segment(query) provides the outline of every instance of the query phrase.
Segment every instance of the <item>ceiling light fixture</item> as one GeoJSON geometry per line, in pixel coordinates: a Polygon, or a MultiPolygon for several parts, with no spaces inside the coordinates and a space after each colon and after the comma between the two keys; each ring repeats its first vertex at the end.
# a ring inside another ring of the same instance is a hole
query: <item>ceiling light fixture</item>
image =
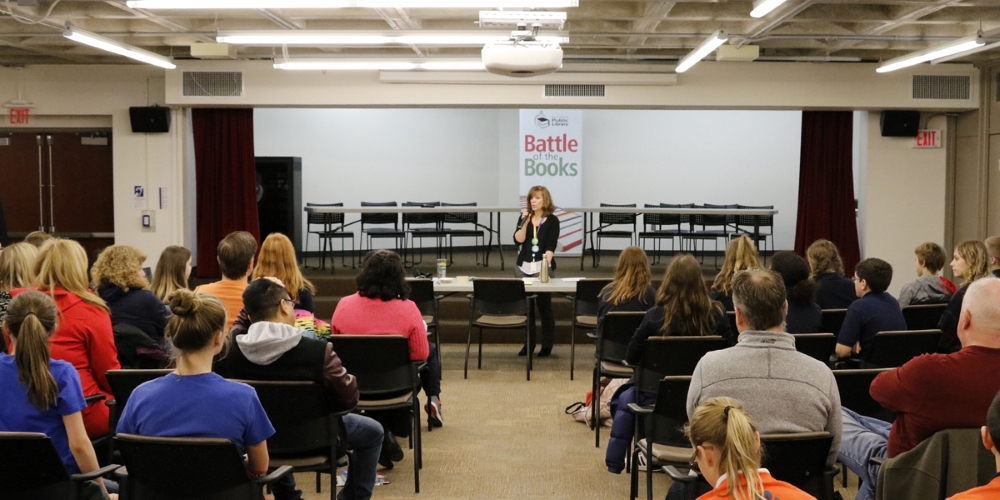
{"type": "Polygon", "coordinates": [[[976,35],[960,38],[956,40],[884,62],[875,70],[879,73],[885,73],[912,66],[933,60],[973,50],[986,44],[981,33],[977,33],[976,35]]]}
{"type": "Polygon", "coordinates": [[[934,59],[930,63],[934,65],[955,59],[992,49],[1000,48],[1000,42],[993,42],[968,51],[934,59]]]}
{"type": "MultiPolygon", "coordinates": [[[[494,41],[510,38],[508,32],[422,31],[303,31],[220,31],[216,38],[217,42],[244,45],[385,45],[393,44],[408,45],[438,45],[481,46],[494,41]]],[[[553,43],[568,43],[569,35],[546,35],[538,38],[553,43]]]]}
{"type": "Polygon", "coordinates": [[[758,0],[753,3],[753,8],[750,14],[751,17],[756,18],[761,18],[763,17],[787,1],[785,0],[758,0]]]}
{"type": "Polygon", "coordinates": [[[479,9],[502,8],[562,8],[577,7],[580,0],[128,0],[125,5],[132,8],[155,9],[257,9],[265,8],[284,9],[323,9],[346,8],[460,8],[479,9]]]}
{"type": "Polygon", "coordinates": [[[288,60],[274,63],[274,68],[286,70],[394,70],[402,71],[413,70],[441,71],[481,71],[485,69],[483,62],[475,59],[439,60],[377,60],[327,59],[323,60],[317,59],[302,59],[298,60],[288,60]]]}
{"type": "Polygon", "coordinates": [[[66,28],[63,33],[64,37],[77,42],[156,66],[167,69],[175,69],[176,67],[171,58],[163,56],[126,44],[77,28],[67,24],[66,28]]]}
{"type": "Polygon", "coordinates": [[[683,73],[689,69],[728,40],[728,36],[725,31],[720,29],[714,33],[691,52],[680,60],[675,70],[678,73],[683,73]]]}

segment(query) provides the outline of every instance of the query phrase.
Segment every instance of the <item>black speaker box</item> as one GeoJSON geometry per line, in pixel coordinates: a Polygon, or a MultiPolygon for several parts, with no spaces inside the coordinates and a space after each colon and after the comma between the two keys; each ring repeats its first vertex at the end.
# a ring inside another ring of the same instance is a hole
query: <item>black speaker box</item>
{"type": "Polygon", "coordinates": [[[165,107],[154,106],[152,107],[129,107],[132,133],[168,133],[170,128],[170,117],[169,108],[165,107]]]}
{"type": "Polygon", "coordinates": [[[892,110],[885,110],[881,112],[881,135],[884,137],[916,137],[919,128],[920,118],[920,111],[892,110]]]}

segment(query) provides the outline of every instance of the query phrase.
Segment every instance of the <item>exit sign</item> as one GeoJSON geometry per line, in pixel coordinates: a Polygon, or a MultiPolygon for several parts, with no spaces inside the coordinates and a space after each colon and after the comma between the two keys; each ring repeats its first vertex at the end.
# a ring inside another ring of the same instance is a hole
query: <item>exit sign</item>
{"type": "Polygon", "coordinates": [[[942,134],[940,130],[919,130],[915,139],[915,148],[941,148],[942,134]]]}

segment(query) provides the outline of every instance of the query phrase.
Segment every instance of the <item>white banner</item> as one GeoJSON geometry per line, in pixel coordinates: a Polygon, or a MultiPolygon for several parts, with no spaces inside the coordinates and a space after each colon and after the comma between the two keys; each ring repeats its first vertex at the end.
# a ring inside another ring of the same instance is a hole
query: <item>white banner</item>
{"type": "Polygon", "coordinates": [[[581,214],[566,212],[558,207],[582,206],[582,110],[554,110],[520,109],[520,138],[519,153],[520,202],[522,208],[526,206],[526,194],[531,187],[538,185],[545,186],[550,192],[557,209],[555,214],[560,222],[559,252],[579,254],[582,241],[583,218],[581,214]]]}

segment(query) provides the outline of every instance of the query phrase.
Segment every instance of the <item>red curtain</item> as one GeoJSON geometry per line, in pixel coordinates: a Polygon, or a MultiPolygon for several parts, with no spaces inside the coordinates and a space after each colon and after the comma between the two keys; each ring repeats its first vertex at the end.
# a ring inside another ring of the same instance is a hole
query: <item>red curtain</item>
{"type": "Polygon", "coordinates": [[[853,112],[833,112],[804,111],[802,118],[799,189],[795,247],[797,253],[804,256],[808,247],[817,239],[829,239],[839,248],[847,276],[851,276],[860,256],[853,186],[853,112]]]}
{"type": "Polygon", "coordinates": [[[259,241],[260,235],[256,194],[256,181],[252,109],[193,109],[192,116],[196,169],[198,261],[197,269],[199,277],[220,277],[220,270],[216,257],[216,248],[219,241],[230,232],[241,230],[251,232],[259,241]]]}

